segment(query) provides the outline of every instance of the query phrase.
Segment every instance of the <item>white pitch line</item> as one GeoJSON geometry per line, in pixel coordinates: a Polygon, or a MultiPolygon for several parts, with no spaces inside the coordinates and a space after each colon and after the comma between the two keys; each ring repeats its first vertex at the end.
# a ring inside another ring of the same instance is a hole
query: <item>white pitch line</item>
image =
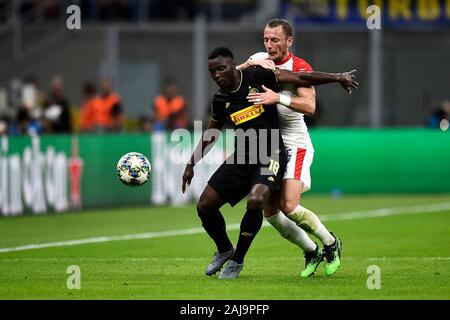
{"type": "MultiPolygon", "coordinates": [[[[55,247],[59,247],[106,242],[156,238],[184,235],[199,234],[205,232],[203,228],[191,228],[185,229],[134,234],[115,236],[105,236],[81,239],[26,245],[7,248],[0,248],[0,253],[20,251],[55,247]]],[[[399,215],[414,214],[418,214],[450,210],[450,202],[443,203],[405,207],[384,208],[364,211],[357,211],[328,215],[321,215],[320,218],[323,221],[334,221],[373,218],[399,215]]],[[[238,230],[241,224],[231,224],[226,226],[228,230],[238,230]]],[[[264,221],[263,228],[271,225],[264,221]]]]}
{"type": "MultiPolygon", "coordinates": [[[[53,247],[57,247],[78,245],[96,243],[116,241],[157,238],[174,236],[185,235],[197,234],[205,232],[203,228],[191,228],[189,229],[175,230],[155,232],[149,232],[145,233],[124,235],[116,236],[105,236],[90,238],[72,240],[46,243],[25,245],[16,247],[8,248],[0,248],[0,253],[19,251],[38,249],[53,247]]],[[[234,230],[239,229],[239,224],[233,224],[227,227],[227,229],[234,230]]]]}
{"type": "Polygon", "coordinates": [[[162,261],[197,261],[204,260],[204,258],[196,257],[186,258],[174,257],[170,257],[136,258],[93,258],[89,257],[59,258],[54,257],[52,258],[31,258],[26,257],[22,258],[6,258],[0,260],[2,262],[24,262],[22,261],[30,262],[50,262],[73,261],[78,261],[83,262],[87,261],[92,262],[121,262],[125,261],[130,262],[139,262],[162,261]]]}
{"type": "Polygon", "coordinates": [[[400,215],[420,214],[424,213],[435,212],[440,212],[450,210],[450,202],[445,202],[443,203],[432,204],[424,205],[419,205],[407,207],[403,207],[383,208],[371,210],[363,211],[356,211],[350,212],[331,215],[325,215],[319,217],[323,221],[330,221],[349,220],[365,218],[372,218],[389,216],[400,215]]]}
{"type": "Polygon", "coordinates": [[[388,261],[392,260],[409,261],[417,261],[421,260],[426,261],[434,261],[438,260],[449,261],[450,259],[450,257],[371,257],[373,258],[369,258],[366,260],[373,261],[388,261]]]}

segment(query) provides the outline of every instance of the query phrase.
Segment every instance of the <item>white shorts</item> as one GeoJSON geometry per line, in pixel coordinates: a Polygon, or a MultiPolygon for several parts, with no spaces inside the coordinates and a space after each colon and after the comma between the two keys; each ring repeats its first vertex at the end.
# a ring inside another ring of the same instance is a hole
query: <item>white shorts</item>
{"type": "Polygon", "coordinates": [[[311,186],[311,182],[310,169],[313,159],[314,153],[314,148],[309,148],[295,147],[293,148],[287,148],[288,161],[285,173],[283,179],[293,179],[297,180],[302,181],[304,185],[302,191],[302,193],[310,190],[311,186]]]}

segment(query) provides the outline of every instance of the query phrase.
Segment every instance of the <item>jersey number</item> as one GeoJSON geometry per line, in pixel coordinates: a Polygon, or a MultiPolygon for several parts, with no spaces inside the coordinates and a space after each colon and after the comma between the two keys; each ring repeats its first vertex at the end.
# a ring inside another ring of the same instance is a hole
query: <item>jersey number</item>
{"type": "Polygon", "coordinates": [[[271,159],[269,163],[269,170],[273,172],[275,176],[278,172],[280,167],[279,162],[276,161],[271,159]]]}

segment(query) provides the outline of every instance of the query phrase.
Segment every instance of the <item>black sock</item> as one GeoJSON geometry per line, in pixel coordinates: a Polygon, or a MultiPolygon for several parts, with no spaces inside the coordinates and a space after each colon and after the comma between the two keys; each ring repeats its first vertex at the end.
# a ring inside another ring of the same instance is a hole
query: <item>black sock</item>
{"type": "Polygon", "coordinates": [[[238,241],[234,255],[231,259],[239,264],[242,264],[245,256],[253,240],[260,229],[262,225],[263,218],[263,214],[262,210],[248,209],[247,210],[241,222],[240,228],[240,232],[238,241]]]}
{"type": "Polygon", "coordinates": [[[205,211],[197,210],[200,218],[202,222],[202,225],[210,237],[212,238],[216,245],[219,252],[223,253],[231,250],[233,246],[227,235],[226,230],[226,226],[224,218],[219,210],[211,210],[205,211]]]}

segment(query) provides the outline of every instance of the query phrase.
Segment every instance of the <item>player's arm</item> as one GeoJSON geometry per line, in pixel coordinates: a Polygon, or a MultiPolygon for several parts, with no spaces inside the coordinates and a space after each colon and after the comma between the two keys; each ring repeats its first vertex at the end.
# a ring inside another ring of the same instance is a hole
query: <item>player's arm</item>
{"type": "Polygon", "coordinates": [[[211,119],[206,129],[203,133],[201,139],[198,144],[196,148],[191,156],[189,161],[187,165],[195,166],[197,162],[198,162],[206,155],[217,140],[218,136],[217,136],[220,131],[224,126],[225,120],[218,121],[211,119]],[[210,144],[212,146],[207,149],[210,144]]]}
{"type": "Polygon", "coordinates": [[[352,89],[356,90],[359,84],[355,79],[356,69],[349,72],[339,73],[328,73],[316,71],[310,72],[293,72],[286,70],[277,69],[274,71],[280,83],[290,83],[295,85],[298,87],[308,87],[332,83],[336,82],[341,84],[346,91],[351,95],[352,89]]]}
{"type": "Polygon", "coordinates": [[[299,82],[300,76],[305,73],[294,73],[290,71],[280,70],[276,70],[276,72],[272,72],[259,68],[255,68],[254,71],[263,84],[262,85],[263,92],[249,93],[247,97],[248,101],[255,104],[262,104],[267,105],[282,104],[296,111],[309,115],[314,114],[316,106],[315,99],[315,91],[313,87],[298,87],[297,92],[300,95],[294,99],[291,95],[275,92],[274,90],[279,90],[278,82],[292,82],[298,85],[310,85],[308,81],[299,82]],[[279,78],[275,76],[279,74],[279,78]]]}
{"type": "Polygon", "coordinates": [[[335,82],[340,82],[344,89],[351,94],[351,89],[357,89],[359,83],[355,81],[355,70],[348,72],[337,74],[332,74],[320,72],[316,72],[304,73],[305,72],[296,73],[284,70],[279,70],[280,77],[277,78],[280,81],[294,82],[302,85],[297,88],[297,96],[293,95],[293,96],[275,92],[263,85],[264,92],[256,93],[252,93],[247,96],[248,101],[252,103],[257,103],[266,105],[281,104],[295,111],[309,115],[313,115],[315,111],[315,99],[316,95],[313,86],[305,87],[305,85],[312,84],[312,85],[323,84],[335,82]],[[299,81],[298,83],[296,79],[304,79],[299,81]]]}
{"type": "Polygon", "coordinates": [[[202,137],[196,148],[190,158],[186,166],[182,179],[182,190],[183,194],[186,190],[186,187],[189,186],[194,175],[194,171],[193,169],[196,163],[202,159],[209,151],[216,142],[218,138],[217,132],[221,130],[224,126],[225,120],[218,121],[211,119],[205,131],[203,132],[202,137]],[[211,145],[211,147],[207,147],[211,145]]]}
{"type": "Polygon", "coordinates": [[[314,115],[316,108],[316,93],[314,87],[307,87],[309,88],[301,87],[297,87],[297,96],[295,95],[291,97],[291,101],[286,106],[291,109],[295,111],[300,112],[309,116],[314,115]]]}
{"type": "Polygon", "coordinates": [[[252,103],[259,104],[268,105],[281,104],[286,106],[294,111],[300,112],[307,115],[313,115],[315,111],[316,106],[315,101],[316,96],[314,87],[307,88],[303,87],[297,87],[297,95],[288,95],[276,92],[267,87],[262,85],[264,92],[260,93],[252,93],[247,96],[248,101],[252,103]]]}
{"type": "Polygon", "coordinates": [[[241,64],[236,67],[238,69],[245,69],[254,66],[260,66],[266,69],[275,70],[275,64],[272,60],[268,59],[258,60],[250,60],[250,59],[245,62],[241,64]]]}

